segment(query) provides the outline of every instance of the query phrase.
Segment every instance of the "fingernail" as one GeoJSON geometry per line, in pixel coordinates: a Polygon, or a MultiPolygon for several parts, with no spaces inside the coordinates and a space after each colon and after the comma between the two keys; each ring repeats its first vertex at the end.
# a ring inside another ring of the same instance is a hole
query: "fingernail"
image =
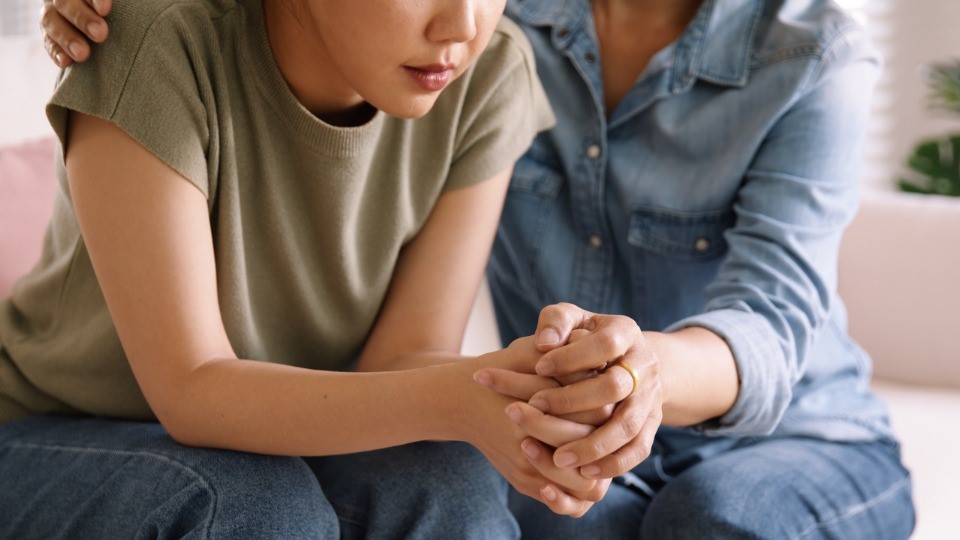
{"type": "Polygon", "coordinates": [[[101,23],[95,21],[88,24],[87,27],[87,33],[92,37],[97,39],[101,38],[102,27],[101,23]]]}
{"type": "Polygon", "coordinates": [[[600,473],[600,467],[596,465],[585,465],[581,470],[581,474],[587,477],[594,477],[600,473]]]}
{"type": "Polygon", "coordinates": [[[537,345],[553,345],[559,343],[560,337],[558,333],[555,329],[551,328],[546,328],[539,333],[537,339],[537,345]]]}
{"type": "Polygon", "coordinates": [[[565,468],[574,465],[577,461],[576,455],[571,452],[559,452],[555,457],[555,463],[558,467],[565,468]]]}
{"type": "Polygon", "coordinates": [[[505,409],[506,413],[515,423],[519,423],[522,417],[522,414],[518,407],[511,404],[505,409]]]}
{"type": "Polygon", "coordinates": [[[98,0],[92,0],[92,5],[95,11],[102,14],[101,11],[100,1],[98,0]]]}
{"type": "Polygon", "coordinates": [[[555,364],[552,360],[546,359],[540,359],[536,365],[536,370],[539,375],[545,376],[549,376],[555,373],[555,364]]]}
{"type": "Polygon", "coordinates": [[[78,58],[82,50],[80,44],[76,42],[73,42],[68,45],[69,52],[74,59],[78,58]]]}
{"type": "Polygon", "coordinates": [[[557,495],[555,491],[552,487],[546,485],[541,491],[542,496],[549,501],[552,502],[556,501],[557,495]]]}
{"type": "Polygon", "coordinates": [[[62,53],[58,52],[56,53],[55,54],[55,58],[57,65],[62,67],[63,65],[63,57],[62,53]]]}
{"type": "Polygon", "coordinates": [[[540,455],[540,451],[538,447],[534,444],[528,441],[524,441],[521,445],[522,450],[527,457],[531,460],[535,460],[540,455]]]}
{"type": "Polygon", "coordinates": [[[549,407],[547,402],[544,398],[539,396],[535,396],[529,401],[529,405],[545,413],[549,413],[549,407]]]}
{"type": "Polygon", "coordinates": [[[477,371],[473,376],[473,380],[481,385],[489,388],[492,384],[492,378],[490,374],[486,372],[482,371],[477,371]]]}

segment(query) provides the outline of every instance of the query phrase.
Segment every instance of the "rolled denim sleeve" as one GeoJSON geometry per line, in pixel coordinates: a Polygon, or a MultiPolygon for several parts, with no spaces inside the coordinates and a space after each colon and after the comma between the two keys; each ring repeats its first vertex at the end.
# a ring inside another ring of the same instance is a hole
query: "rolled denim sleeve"
{"type": "Polygon", "coordinates": [[[772,126],[746,173],[734,205],[736,224],[723,235],[730,249],[715,279],[706,289],[708,300],[705,312],[672,324],[667,331],[693,326],[705,327],[725,339],[733,352],[740,377],[740,392],[733,408],[720,418],[698,427],[707,434],[731,436],[766,435],[775,429],[792,399],[793,389],[805,372],[805,359],[835,304],[839,245],[842,232],[857,210],[858,165],[868,118],[869,98],[879,74],[880,63],[859,27],[849,29],[831,41],[789,108],[772,126]]]}

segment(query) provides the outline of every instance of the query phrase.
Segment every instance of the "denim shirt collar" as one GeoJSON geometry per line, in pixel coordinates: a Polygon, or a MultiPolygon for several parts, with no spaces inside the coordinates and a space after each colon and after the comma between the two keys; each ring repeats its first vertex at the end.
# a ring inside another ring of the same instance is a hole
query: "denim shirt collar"
{"type": "MultiPolygon", "coordinates": [[[[748,80],[754,36],[763,8],[763,0],[705,0],[698,12],[676,43],[673,64],[673,73],[670,89],[673,94],[687,91],[696,79],[731,87],[744,87],[748,80]]],[[[577,32],[586,30],[593,36],[593,29],[588,27],[591,17],[589,0],[511,0],[507,9],[512,17],[532,26],[551,27],[552,44],[559,50],[565,49],[577,32]]]]}

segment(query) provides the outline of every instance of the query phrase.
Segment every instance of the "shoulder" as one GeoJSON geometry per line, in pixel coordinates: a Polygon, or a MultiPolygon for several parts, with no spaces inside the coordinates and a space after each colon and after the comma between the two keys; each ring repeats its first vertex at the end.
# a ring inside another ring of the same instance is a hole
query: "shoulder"
{"type": "Polygon", "coordinates": [[[108,20],[111,30],[110,38],[104,43],[93,47],[91,58],[83,64],[75,64],[63,72],[47,107],[47,116],[61,143],[66,144],[69,111],[74,111],[104,119],[116,125],[175,170],[206,191],[206,152],[210,131],[206,116],[210,97],[205,92],[215,81],[215,76],[209,67],[220,55],[217,35],[221,20],[237,7],[236,2],[223,0],[133,0],[116,2],[108,20]]]}
{"type": "Polygon", "coordinates": [[[231,0],[138,0],[129,2],[115,2],[113,10],[107,19],[111,29],[111,39],[106,41],[102,46],[110,46],[112,41],[114,48],[120,48],[144,41],[149,36],[160,34],[181,34],[188,35],[193,31],[198,31],[212,22],[235,10],[237,6],[236,2],[231,0]]]}
{"type": "Polygon", "coordinates": [[[159,72],[158,65],[183,73],[192,79],[197,57],[206,56],[206,49],[216,47],[215,22],[236,7],[234,2],[219,0],[134,0],[114,3],[114,8],[108,19],[112,35],[106,42],[94,46],[90,60],[83,64],[76,64],[67,70],[62,77],[58,89],[59,94],[81,91],[95,91],[106,102],[117,99],[124,91],[131,76],[156,77],[159,72]]]}
{"type": "Polygon", "coordinates": [[[534,75],[535,71],[535,62],[533,50],[525,34],[513,21],[506,17],[502,17],[487,47],[476,63],[475,70],[485,72],[489,71],[506,72],[516,69],[523,69],[534,75]]]}
{"type": "Polygon", "coordinates": [[[792,59],[810,59],[816,61],[840,57],[877,57],[861,22],[848,11],[832,0],[765,0],[757,25],[752,62],[754,68],[792,59]]]}

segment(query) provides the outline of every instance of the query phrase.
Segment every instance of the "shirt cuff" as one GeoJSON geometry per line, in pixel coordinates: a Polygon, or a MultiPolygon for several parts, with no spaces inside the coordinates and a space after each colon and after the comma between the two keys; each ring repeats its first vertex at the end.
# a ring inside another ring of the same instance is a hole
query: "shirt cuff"
{"type": "Polygon", "coordinates": [[[783,347],[778,336],[768,321],[762,315],[733,309],[723,309],[705,313],[684,319],[668,327],[664,332],[671,332],[690,327],[703,327],[715,333],[725,340],[732,351],[738,371],[740,384],[739,394],[733,407],[723,416],[692,427],[705,435],[739,437],[769,435],[777,426],[792,398],[792,388],[783,347]]]}

